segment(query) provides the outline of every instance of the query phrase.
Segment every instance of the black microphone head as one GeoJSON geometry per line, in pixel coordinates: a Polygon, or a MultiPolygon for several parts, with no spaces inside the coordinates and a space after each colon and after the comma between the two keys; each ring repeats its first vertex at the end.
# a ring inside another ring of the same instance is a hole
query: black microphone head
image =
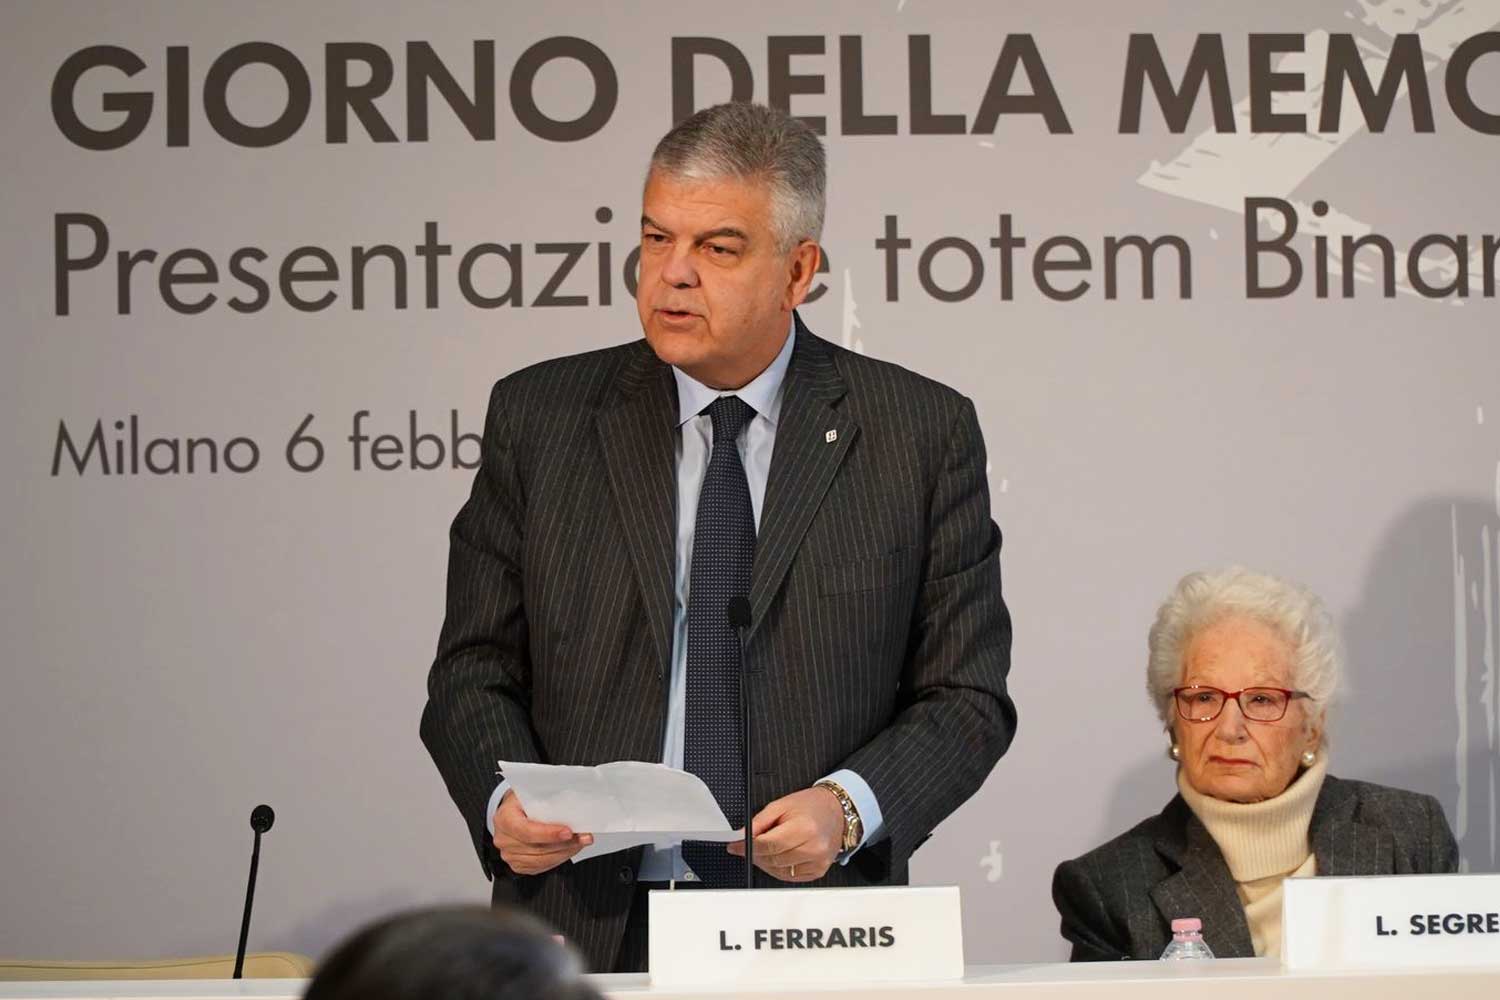
{"type": "Polygon", "coordinates": [[[258,833],[265,833],[273,826],[275,818],[274,810],[268,805],[260,804],[253,809],[250,819],[251,828],[258,833]]]}
{"type": "Polygon", "coordinates": [[[726,611],[729,624],[736,629],[743,629],[750,625],[752,617],[752,611],[749,599],[744,596],[737,596],[729,600],[726,611]]]}

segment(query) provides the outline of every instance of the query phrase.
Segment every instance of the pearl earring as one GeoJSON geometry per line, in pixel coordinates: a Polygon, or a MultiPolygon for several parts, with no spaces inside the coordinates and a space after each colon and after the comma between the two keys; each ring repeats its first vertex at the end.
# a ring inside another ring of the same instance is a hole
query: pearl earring
{"type": "Polygon", "coordinates": [[[1311,767],[1316,761],[1316,755],[1314,751],[1310,750],[1306,750],[1301,755],[1301,762],[1304,767],[1311,767]]]}
{"type": "Polygon", "coordinates": [[[1181,761],[1181,749],[1179,745],[1174,743],[1169,747],[1168,756],[1174,761],[1181,761]]]}

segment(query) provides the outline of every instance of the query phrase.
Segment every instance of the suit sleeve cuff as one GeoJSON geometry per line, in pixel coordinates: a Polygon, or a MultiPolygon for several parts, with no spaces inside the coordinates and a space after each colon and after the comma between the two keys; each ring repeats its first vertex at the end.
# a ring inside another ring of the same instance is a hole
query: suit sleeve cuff
{"type": "Polygon", "coordinates": [[[841,785],[853,801],[860,818],[863,829],[862,839],[857,847],[839,856],[838,862],[845,866],[860,849],[879,838],[883,832],[883,817],[876,797],[868,784],[854,770],[842,769],[822,779],[841,785]]]}
{"type": "Polygon", "coordinates": [[[507,781],[502,779],[492,793],[488,801],[485,822],[488,831],[493,838],[494,832],[494,818],[500,802],[509,787],[507,781]]]}

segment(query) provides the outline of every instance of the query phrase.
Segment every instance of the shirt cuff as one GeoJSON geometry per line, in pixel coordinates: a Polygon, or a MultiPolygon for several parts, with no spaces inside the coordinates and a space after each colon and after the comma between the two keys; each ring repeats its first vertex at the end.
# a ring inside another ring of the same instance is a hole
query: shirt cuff
{"type": "Polygon", "coordinates": [[[840,785],[850,796],[860,817],[863,830],[861,842],[854,849],[840,855],[837,860],[844,866],[865,845],[874,841],[883,833],[883,817],[876,798],[868,784],[857,773],[844,768],[823,779],[840,785]]]}
{"type": "Polygon", "coordinates": [[[485,821],[488,832],[493,836],[495,832],[494,827],[494,818],[500,802],[506,792],[509,788],[508,781],[502,779],[493,792],[488,801],[485,821]]]}

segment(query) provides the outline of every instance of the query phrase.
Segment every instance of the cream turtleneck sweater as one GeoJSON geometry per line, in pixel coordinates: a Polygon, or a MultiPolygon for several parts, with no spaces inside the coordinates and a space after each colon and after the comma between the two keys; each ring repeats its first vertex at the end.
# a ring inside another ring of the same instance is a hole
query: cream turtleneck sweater
{"type": "Polygon", "coordinates": [[[1326,762],[1321,755],[1313,766],[1302,772],[1281,795],[1261,802],[1246,804],[1215,799],[1193,790],[1180,768],[1177,780],[1182,797],[1215,840],[1235,881],[1257,956],[1279,957],[1281,937],[1282,883],[1286,877],[1316,876],[1316,862],[1311,850],[1308,831],[1312,814],[1326,774],[1326,762]]]}

